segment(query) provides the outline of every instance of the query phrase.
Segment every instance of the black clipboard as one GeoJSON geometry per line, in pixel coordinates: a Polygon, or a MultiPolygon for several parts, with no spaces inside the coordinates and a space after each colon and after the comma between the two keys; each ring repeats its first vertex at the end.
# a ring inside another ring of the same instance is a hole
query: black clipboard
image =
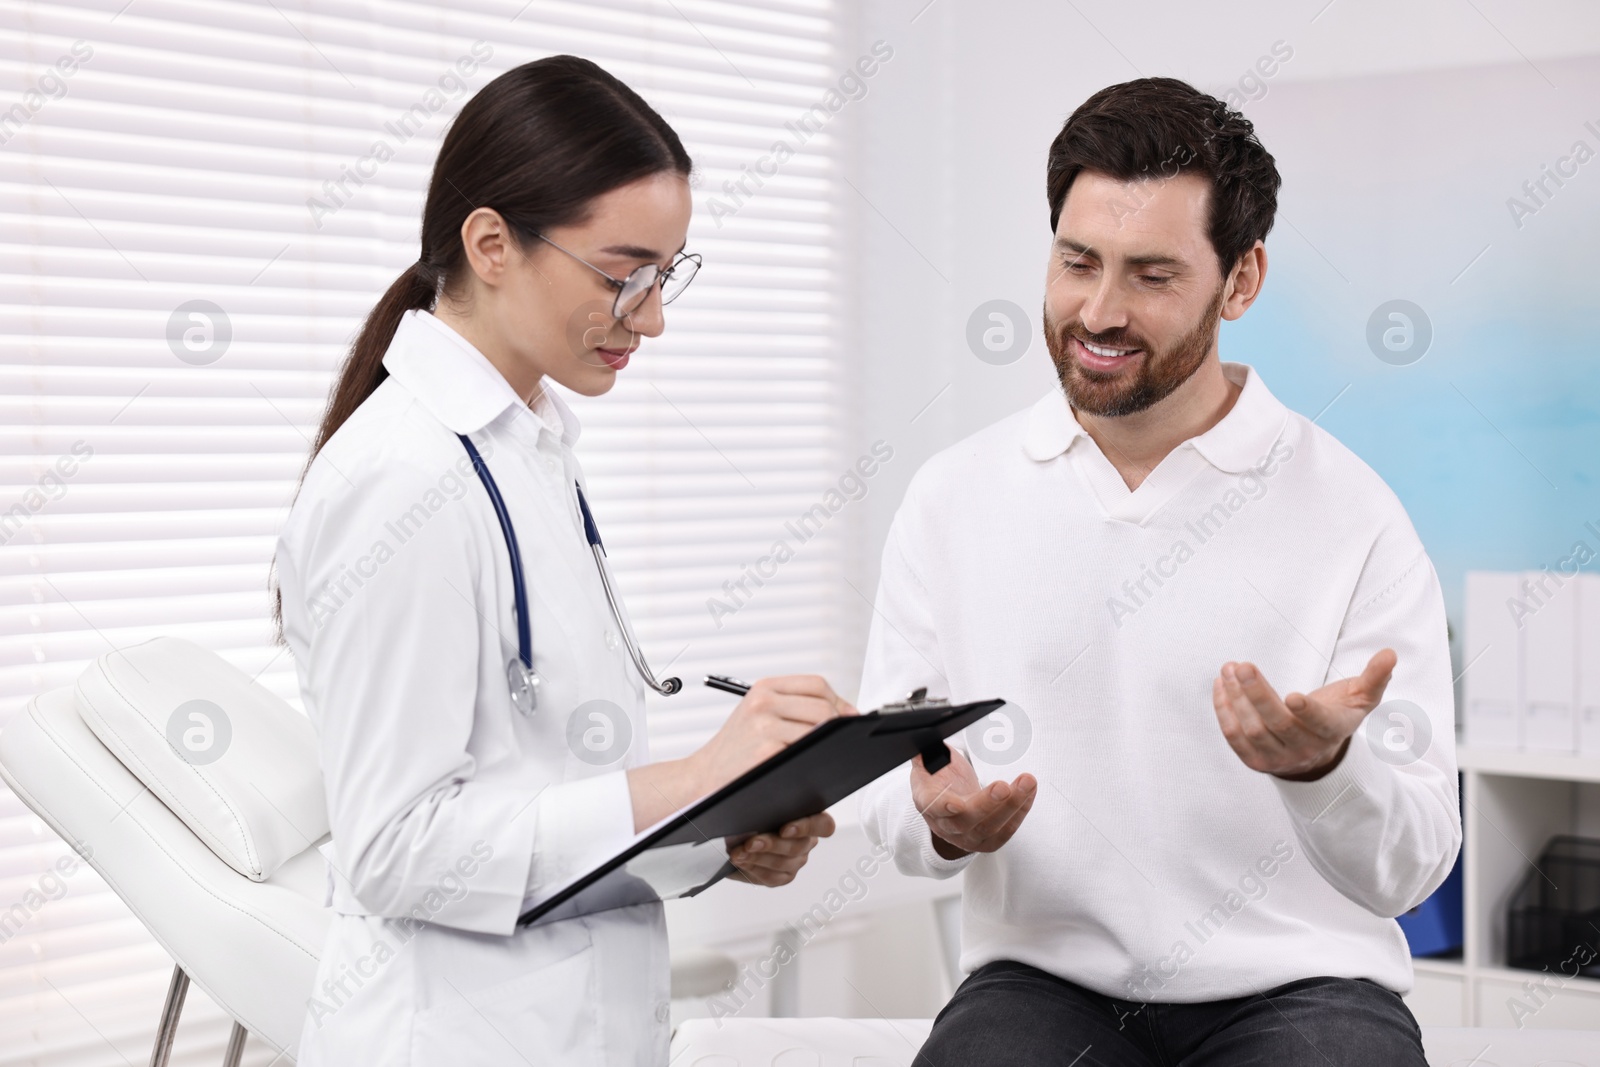
{"type": "Polygon", "coordinates": [[[823,811],[920,753],[931,774],[946,765],[951,757],[943,739],[977,722],[1005,704],[1000,698],[955,705],[915,699],[866,713],[830,719],[732,782],[639,835],[627,847],[522,913],[518,926],[539,924],[629,905],[695,895],[733,871],[722,840],[775,831],[790,821],[823,811]]]}

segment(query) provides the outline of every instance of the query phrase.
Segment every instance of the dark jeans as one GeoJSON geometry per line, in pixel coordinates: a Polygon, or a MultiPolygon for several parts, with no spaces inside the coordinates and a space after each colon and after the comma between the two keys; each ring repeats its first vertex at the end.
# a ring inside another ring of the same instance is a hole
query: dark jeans
{"type": "Polygon", "coordinates": [[[1426,1067],[1418,1026],[1399,996],[1367,980],[1320,978],[1300,980],[1247,997],[1195,1004],[1144,1004],[1105,997],[1026,964],[1001,959],[970,974],[936,1018],[931,1033],[914,1062],[916,1067],[1258,1067],[1426,1067]]]}

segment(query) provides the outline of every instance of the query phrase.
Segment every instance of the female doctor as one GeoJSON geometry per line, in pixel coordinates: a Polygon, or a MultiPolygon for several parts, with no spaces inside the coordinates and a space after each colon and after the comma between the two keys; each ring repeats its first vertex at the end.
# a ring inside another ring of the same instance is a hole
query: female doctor
{"type": "MultiPolygon", "coordinates": [[[[699,263],[682,255],[691,210],[690,161],[676,133],[635,92],[589,61],[557,55],[500,75],[464,106],[444,140],[427,190],[419,257],[373,309],[343,367],[276,553],[283,635],[295,656],[303,701],[318,730],[332,834],[325,848],[334,913],[299,1047],[300,1065],[666,1065],[670,974],[662,905],[644,904],[518,929],[524,900],[614,852],[645,827],[726,783],[831,716],[856,713],[818,676],[759,680],[708,744],[684,759],[647,763],[641,675],[625,649],[626,615],[613,616],[587,537],[573,413],[545,381],[591,396],[606,393],[629,364],[638,339],[663,332],[663,304],[684,288],[699,263]],[[475,468],[469,443],[496,482],[520,554],[531,635],[531,675],[524,666],[505,528],[475,468]]],[[[768,886],[787,884],[834,822],[824,812],[745,842],[730,853],[737,879],[768,886]]]]}

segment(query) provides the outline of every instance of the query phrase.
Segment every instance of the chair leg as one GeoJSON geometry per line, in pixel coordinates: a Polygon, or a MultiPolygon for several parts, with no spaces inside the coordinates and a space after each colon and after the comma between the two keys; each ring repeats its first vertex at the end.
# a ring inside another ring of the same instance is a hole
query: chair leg
{"type": "Polygon", "coordinates": [[[248,1032],[241,1024],[235,1021],[232,1028],[222,1067],[239,1067],[248,1032]]]}
{"type": "Polygon", "coordinates": [[[189,977],[180,966],[175,965],[170,982],[150,1060],[150,1067],[167,1067],[189,983],[189,977]]]}

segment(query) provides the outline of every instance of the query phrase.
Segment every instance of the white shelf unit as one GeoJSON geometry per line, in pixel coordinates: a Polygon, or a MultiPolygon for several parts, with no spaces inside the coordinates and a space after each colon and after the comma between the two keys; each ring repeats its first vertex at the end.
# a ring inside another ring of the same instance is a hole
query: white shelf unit
{"type": "Polygon", "coordinates": [[[1457,758],[1464,780],[1464,952],[1461,960],[1415,960],[1416,983],[1407,1001],[1422,1025],[1588,1029],[1600,1030],[1600,979],[1561,977],[1559,983],[1532,972],[1506,967],[1506,917],[1508,902],[1551,837],[1560,834],[1600,835],[1600,757],[1461,747],[1457,758]],[[1530,991],[1528,984],[1542,982],[1546,991],[1530,991]],[[1517,1001],[1530,1011],[1515,1011],[1517,1001]]]}

